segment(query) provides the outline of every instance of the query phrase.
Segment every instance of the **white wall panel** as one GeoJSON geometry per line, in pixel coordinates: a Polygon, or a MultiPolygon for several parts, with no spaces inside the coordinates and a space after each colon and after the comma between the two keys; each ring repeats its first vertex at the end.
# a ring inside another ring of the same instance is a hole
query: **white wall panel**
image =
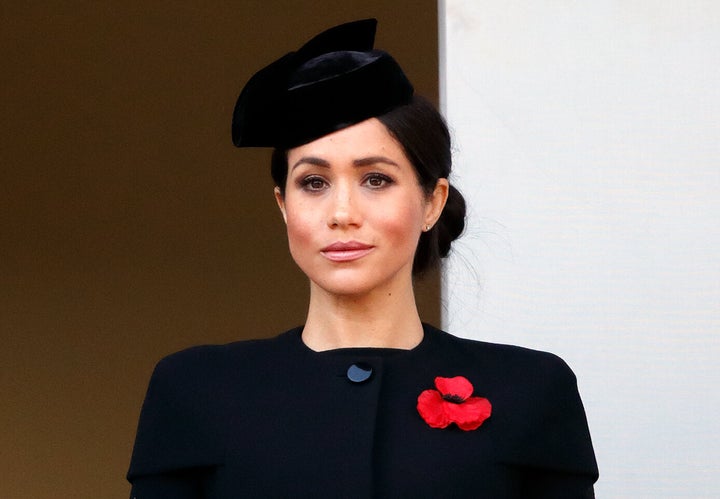
{"type": "Polygon", "coordinates": [[[599,0],[594,2],[493,0],[448,0],[440,3],[442,103],[455,137],[455,181],[470,203],[469,227],[444,271],[444,327],[460,336],[528,346],[561,354],[576,371],[588,415],[602,475],[595,491],[599,498],[716,497],[720,463],[720,204],[720,5],[717,1],[599,0]]]}

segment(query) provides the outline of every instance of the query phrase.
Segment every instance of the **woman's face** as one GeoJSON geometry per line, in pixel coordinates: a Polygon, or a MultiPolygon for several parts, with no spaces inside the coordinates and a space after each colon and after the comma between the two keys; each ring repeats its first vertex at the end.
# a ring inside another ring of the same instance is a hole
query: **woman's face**
{"type": "Polygon", "coordinates": [[[359,295],[378,290],[392,291],[396,286],[410,284],[415,250],[423,227],[435,224],[447,197],[447,181],[441,178],[430,197],[424,193],[418,182],[415,170],[406,157],[402,148],[378,119],[370,119],[288,151],[288,175],[284,196],[277,187],[275,195],[286,223],[290,251],[297,264],[313,283],[331,294],[342,295],[359,295]]]}

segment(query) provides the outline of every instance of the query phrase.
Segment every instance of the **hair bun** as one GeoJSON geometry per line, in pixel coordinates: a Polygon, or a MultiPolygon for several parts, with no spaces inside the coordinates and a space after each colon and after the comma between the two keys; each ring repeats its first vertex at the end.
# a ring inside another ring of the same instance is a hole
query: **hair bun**
{"type": "Polygon", "coordinates": [[[450,250],[452,242],[458,238],[463,232],[465,227],[466,209],[466,203],[464,198],[460,192],[453,186],[449,184],[449,190],[447,202],[437,224],[438,236],[437,242],[438,252],[440,257],[446,257],[450,250]]]}

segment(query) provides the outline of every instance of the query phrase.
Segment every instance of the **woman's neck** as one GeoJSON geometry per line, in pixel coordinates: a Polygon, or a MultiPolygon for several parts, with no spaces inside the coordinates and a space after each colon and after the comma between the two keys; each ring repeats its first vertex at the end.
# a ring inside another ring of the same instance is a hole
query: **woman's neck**
{"type": "Polygon", "coordinates": [[[313,350],[320,351],[340,348],[367,347],[411,349],[422,341],[423,331],[411,285],[405,289],[391,293],[377,290],[362,296],[340,296],[329,293],[311,283],[310,303],[307,320],[302,335],[304,343],[313,350]]]}

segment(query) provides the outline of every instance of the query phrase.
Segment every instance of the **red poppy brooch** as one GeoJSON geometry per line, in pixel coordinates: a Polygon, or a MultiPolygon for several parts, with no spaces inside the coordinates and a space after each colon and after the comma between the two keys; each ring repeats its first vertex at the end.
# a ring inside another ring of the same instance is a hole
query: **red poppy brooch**
{"type": "Polygon", "coordinates": [[[418,397],[417,409],[420,415],[431,428],[445,428],[453,422],[461,429],[467,431],[477,429],[491,415],[492,409],[491,403],[485,398],[472,396],[474,388],[468,379],[462,376],[457,376],[452,378],[436,377],[435,382],[436,390],[432,389],[424,390],[418,397]]]}

